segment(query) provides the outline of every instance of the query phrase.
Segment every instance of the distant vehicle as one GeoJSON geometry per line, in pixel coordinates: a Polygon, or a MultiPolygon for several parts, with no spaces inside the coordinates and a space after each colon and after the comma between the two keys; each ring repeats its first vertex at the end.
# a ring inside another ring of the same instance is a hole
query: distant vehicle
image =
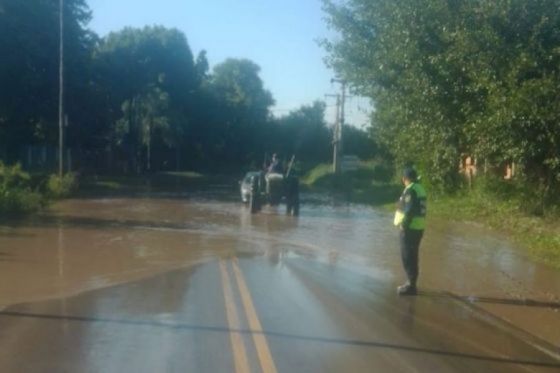
{"type": "Polygon", "coordinates": [[[248,172],[240,183],[240,188],[241,200],[248,205],[252,213],[257,213],[263,205],[268,204],[274,206],[278,205],[284,200],[286,203],[286,214],[295,216],[299,215],[300,200],[299,197],[299,179],[295,176],[276,173],[267,173],[258,172],[248,172]]]}

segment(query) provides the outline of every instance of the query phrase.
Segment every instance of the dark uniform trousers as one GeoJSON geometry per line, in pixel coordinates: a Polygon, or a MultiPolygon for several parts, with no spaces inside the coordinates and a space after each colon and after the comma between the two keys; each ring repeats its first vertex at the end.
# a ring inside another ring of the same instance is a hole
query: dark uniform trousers
{"type": "Polygon", "coordinates": [[[401,229],[400,234],[400,245],[402,262],[410,284],[415,287],[418,278],[419,258],[419,248],[421,240],[423,236],[423,230],[401,229]]]}

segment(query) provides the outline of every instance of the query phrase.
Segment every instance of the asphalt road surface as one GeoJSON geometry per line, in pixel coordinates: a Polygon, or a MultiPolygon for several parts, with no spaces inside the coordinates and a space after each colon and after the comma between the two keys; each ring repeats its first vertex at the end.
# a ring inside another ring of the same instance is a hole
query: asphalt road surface
{"type": "Polygon", "coordinates": [[[255,216],[236,201],[222,195],[155,194],[124,198],[93,198],[64,201],[42,216],[0,227],[0,372],[467,372],[560,372],[558,330],[546,330],[542,339],[497,316],[491,306],[508,307],[512,320],[534,324],[558,325],[558,273],[527,261],[508,241],[479,227],[460,227],[434,222],[422,246],[420,293],[417,297],[397,297],[395,288],[404,278],[399,260],[397,236],[388,212],[308,197],[298,219],[284,215],[283,209],[266,208],[255,216]]]}

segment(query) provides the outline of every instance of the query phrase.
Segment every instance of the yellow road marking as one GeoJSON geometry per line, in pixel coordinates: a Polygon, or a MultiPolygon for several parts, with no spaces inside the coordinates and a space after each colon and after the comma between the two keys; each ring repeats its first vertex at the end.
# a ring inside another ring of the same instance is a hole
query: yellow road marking
{"type": "Polygon", "coordinates": [[[230,333],[230,340],[232,347],[235,369],[235,373],[250,373],[250,370],[244,343],[241,335],[239,331],[240,329],[240,324],[234,301],[233,294],[226,266],[222,259],[219,263],[220,268],[225,304],[227,320],[230,329],[234,329],[230,333]]]}
{"type": "Polygon", "coordinates": [[[241,296],[243,305],[248,319],[249,326],[253,333],[252,334],[259,360],[263,373],[276,373],[277,371],[266,338],[263,333],[262,327],[253,304],[250,293],[247,286],[242,273],[238,265],[236,257],[233,260],[233,268],[235,276],[241,296]]]}

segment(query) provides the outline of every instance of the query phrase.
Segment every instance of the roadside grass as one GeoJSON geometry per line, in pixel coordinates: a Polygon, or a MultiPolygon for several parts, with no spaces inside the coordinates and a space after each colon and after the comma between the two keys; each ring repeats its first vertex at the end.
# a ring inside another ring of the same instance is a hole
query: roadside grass
{"type": "Polygon", "coordinates": [[[179,171],[177,172],[164,172],[160,174],[165,175],[167,175],[172,176],[189,179],[195,179],[202,178],[205,176],[202,174],[197,172],[189,171],[179,171]]]}
{"type": "Polygon", "coordinates": [[[96,181],[91,181],[91,186],[107,190],[119,190],[122,186],[122,184],[116,181],[112,180],[98,180],[96,181]]]}
{"type": "Polygon", "coordinates": [[[302,184],[311,190],[330,193],[345,199],[350,202],[367,204],[378,206],[396,202],[402,188],[398,185],[392,182],[392,172],[374,161],[367,162],[362,162],[356,170],[348,171],[344,172],[340,175],[334,175],[331,164],[320,164],[308,172],[301,180],[302,184]]]}
{"type": "Polygon", "coordinates": [[[311,187],[318,187],[322,186],[317,182],[331,175],[333,175],[332,166],[331,164],[319,164],[306,173],[301,179],[301,182],[305,185],[311,187]]]}
{"type": "Polygon", "coordinates": [[[449,220],[462,221],[473,221],[481,223],[494,229],[506,233],[517,243],[526,248],[529,256],[533,259],[560,270],[560,217],[552,215],[544,216],[537,216],[531,215],[521,209],[515,200],[504,200],[492,195],[482,195],[476,192],[465,192],[452,196],[440,197],[430,201],[429,212],[435,216],[449,220]]]}

